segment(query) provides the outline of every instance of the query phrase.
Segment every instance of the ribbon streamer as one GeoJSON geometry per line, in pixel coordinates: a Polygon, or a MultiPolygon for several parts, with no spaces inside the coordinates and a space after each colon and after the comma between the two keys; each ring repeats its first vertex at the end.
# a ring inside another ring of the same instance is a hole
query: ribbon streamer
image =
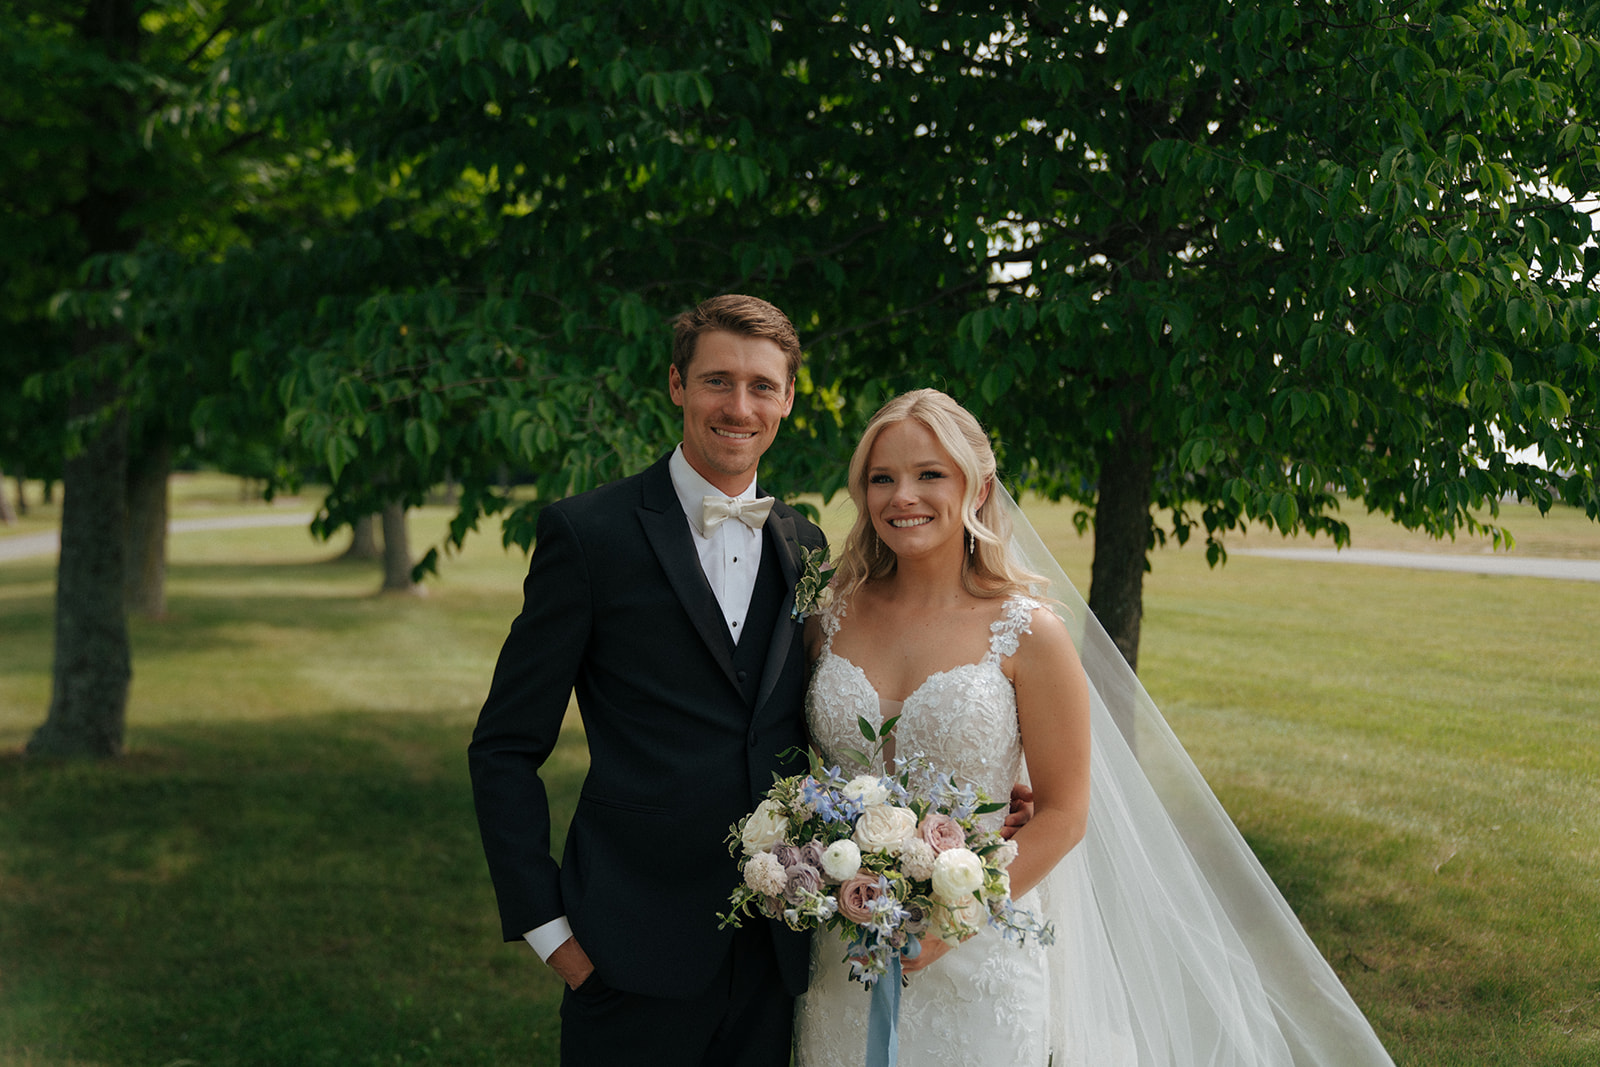
{"type": "Polygon", "coordinates": [[[920,941],[910,940],[905,948],[891,958],[887,972],[872,984],[865,1059],[865,1067],[896,1067],[898,1060],[898,1021],[903,983],[901,957],[914,958],[920,954],[920,941]]]}

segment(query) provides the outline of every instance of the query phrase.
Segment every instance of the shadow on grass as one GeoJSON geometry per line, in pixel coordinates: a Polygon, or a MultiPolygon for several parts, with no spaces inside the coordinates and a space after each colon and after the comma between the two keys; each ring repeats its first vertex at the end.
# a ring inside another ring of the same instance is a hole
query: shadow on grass
{"type": "MultiPolygon", "coordinates": [[[[168,615],[160,620],[130,619],[137,658],[254,647],[253,641],[236,636],[243,627],[259,626],[286,630],[302,628],[313,614],[318,629],[333,634],[354,634],[371,625],[374,618],[404,610],[410,600],[380,596],[381,574],[371,561],[350,561],[335,558],[307,563],[175,564],[168,569],[168,615]]],[[[0,615],[0,638],[9,653],[0,662],[0,674],[49,673],[52,656],[55,567],[29,563],[0,567],[0,597],[6,608],[0,615]]]]}
{"type": "MultiPolygon", "coordinates": [[[[279,723],[151,729],[138,734],[135,756],[104,765],[0,759],[0,956],[0,1061],[114,1063],[296,1064],[427,1063],[471,1065],[554,1062],[560,985],[525,948],[502,945],[473,815],[463,753],[470,726],[457,718],[362,714],[279,723]]],[[[581,735],[570,734],[549,767],[553,795],[575,798],[586,763],[581,735]]]]}
{"type": "MultiPolygon", "coordinates": [[[[502,945],[473,817],[463,753],[471,723],[462,715],[352,713],[264,723],[144,728],[131,737],[134,754],[111,765],[0,759],[0,1063],[275,1065],[397,1063],[483,1065],[555,1063],[560,985],[523,946],[502,945]]],[[[1361,866],[1396,871],[1392,852],[1411,843],[1370,837],[1361,826],[1334,835],[1302,833],[1291,824],[1250,832],[1249,842],[1401,1064],[1572,1064],[1594,1048],[1596,1002],[1552,1003],[1537,974],[1493,958],[1405,893],[1361,877],[1361,866]],[[1528,1033],[1536,1017],[1560,1010],[1565,1037],[1528,1033]]],[[[566,823],[587,763],[580,733],[566,734],[547,775],[559,827],[566,823]]]]}

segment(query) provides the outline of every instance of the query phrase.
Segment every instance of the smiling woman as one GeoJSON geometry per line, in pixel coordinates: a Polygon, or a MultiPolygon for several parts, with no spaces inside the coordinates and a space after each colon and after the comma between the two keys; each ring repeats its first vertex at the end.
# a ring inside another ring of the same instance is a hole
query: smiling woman
{"type": "MultiPolygon", "coordinates": [[[[867,509],[877,535],[893,550],[902,567],[935,551],[958,556],[967,550],[963,516],[971,496],[979,507],[988,496],[987,482],[969,495],[967,478],[931,430],[919,422],[908,420],[884,428],[872,446],[867,469],[867,509]]],[[[947,567],[956,561],[944,561],[947,567]]]]}
{"type": "MultiPolygon", "coordinates": [[[[919,756],[983,798],[1003,797],[1014,782],[1032,786],[1034,816],[1015,830],[1005,892],[1055,928],[1055,944],[1009,943],[992,929],[954,933],[932,904],[932,927],[920,909],[888,935],[919,939],[899,1005],[898,1061],[908,1067],[946,1067],[975,1062],[1132,1066],[1203,1062],[1388,1067],[1392,1062],[1366,1020],[1216,800],[1116,647],[1045,551],[1030,543],[1032,528],[995,481],[995,459],[981,424],[943,392],[920,390],[894,399],[874,416],[850,463],[850,493],[859,515],[846,541],[832,599],[807,626],[814,667],[807,703],[809,732],[825,766],[845,763],[859,734],[893,732],[894,749],[919,756]]],[[[829,930],[814,937],[812,981],[797,1010],[798,1067],[838,1067],[876,1057],[881,1029],[850,980],[857,949],[829,930]]],[[[871,772],[896,775],[887,743],[872,757],[871,772]]]]}

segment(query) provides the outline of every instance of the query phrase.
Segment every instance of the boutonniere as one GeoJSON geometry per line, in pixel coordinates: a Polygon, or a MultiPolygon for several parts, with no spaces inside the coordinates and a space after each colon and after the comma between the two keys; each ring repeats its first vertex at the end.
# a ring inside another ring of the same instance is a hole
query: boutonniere
{"type": "Polygon", "coordinates": [[[795,587],[793,620],[802,620],[826,605],[831,596],[831,589],[828,584],[836,565],[827,561],[827,547],[820,547],[803,553],[801,575],[795,587]]]}

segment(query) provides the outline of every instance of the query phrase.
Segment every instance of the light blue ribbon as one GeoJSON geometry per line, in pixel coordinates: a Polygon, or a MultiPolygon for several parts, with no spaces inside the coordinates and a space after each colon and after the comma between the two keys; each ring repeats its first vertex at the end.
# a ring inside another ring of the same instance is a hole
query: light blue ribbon
{"type": "Polygon", "coordinates": [[[892,956],[887,972],[872,984],[865,1059],[865,1067],[896,1067],[898,1060],[898,1020],[903,982],[901,958],[915,958],[920,952],[920,943],[912,939],[902,951],[892,956]]]}

